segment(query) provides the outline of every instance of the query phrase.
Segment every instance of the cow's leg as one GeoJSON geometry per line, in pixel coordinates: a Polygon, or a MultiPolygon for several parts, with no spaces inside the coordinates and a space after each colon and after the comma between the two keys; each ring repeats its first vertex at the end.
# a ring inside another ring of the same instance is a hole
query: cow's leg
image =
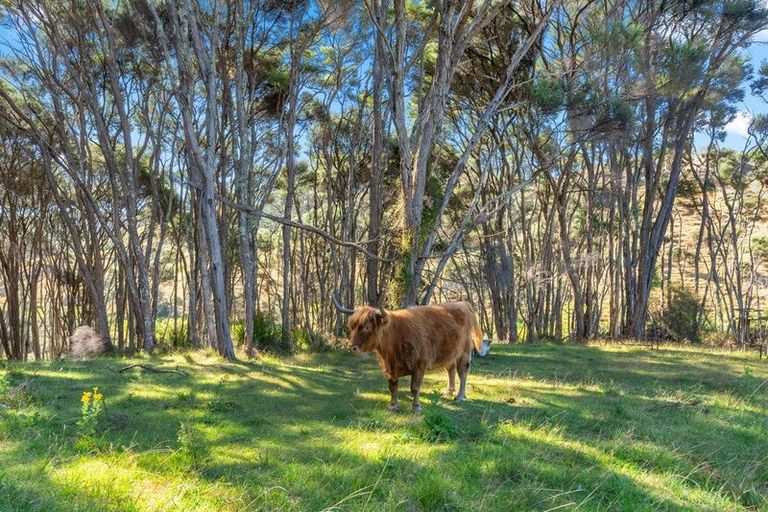
{"type": "Polygon", "coordinates": [[[413,371],[411,378],[411,390],[413,397],[413,405],[412,410],[414,414],[419,413],[421,409],[419,398],[419,394],[423,376],[425,371],[422,369],[417,369],[413,371]]]}
{"type": "Polygon", "coordinates": [[[391,395],[391,400],[388,408],[390,411],[394,411],[398,409],[398,379],[394,378],[389,378],[388,382],[391,395]]]}
{"type": "Polygon", "coordinates": [[[456,401],[460,401],[466,399],[466,382],[470,364],[470,360],[468,355],[461,357],[456,366],[459,376],[460,383],[459,387],[459,391],[455,398],[456,401]]]}
{"type": "Polygon", "coordinates": [[[456,364],[446,367],[448,375],[448,387],[446,391],[446,395],[453,395],[455,392],[455,384],[456,364]]]}

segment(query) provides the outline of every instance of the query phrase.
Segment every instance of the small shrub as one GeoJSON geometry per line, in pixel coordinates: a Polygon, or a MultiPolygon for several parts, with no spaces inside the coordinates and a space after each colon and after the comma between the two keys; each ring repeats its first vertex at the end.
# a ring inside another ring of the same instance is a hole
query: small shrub
{"type": "Polygon", "coordinates": [[[196,398],[196,394],[193,389],[190,391],[185,391],[177,392],[176,395],[177,402],[181,405],[190,406],[194,405],[196,398]]]}
{"type": "Polygon", "coordinates": [[[301,350],[306,350],[312,352],[326,352],[330,350],[332,346],[325,337],[317,333],[312,332],[307,329],[299,329],[294,334],[294,340],[297,348],[301,350]]]}
{"type": "Polygon", "coordinates": [[[657,289],[661,287],[661,276],[658,268],[654,268],[652,273],[651,280],[651,288],[653,289],[657,289]]]}
{"type": "Polygon", "coordinates": [[[764,261],[768,261],[768,237],[764,236],[754,236],[751,240],[751,248],[754,255],[757,259],[764,261]]]}
{"type": "Polygon", "coordinates": [[[70,344],[70,356],[74,358],[82,358],[97,355],[106,352],[108,347],[105,338],[91,327],[87,326],[79,326],[69,338],[70,344]]]}
{"type": "Polygon", "coordinates": [[[233,341],[236,345],[240,346],[244,345],[245,341],[245,335],[244,320],[237,320],[231,323],[231,334],[233,341]]]}
{"type": "Polygon", "coordinates": [[[212,413],[225,413],[241,409],[241,405],[231,400],[224,400],[216,398],[209,402],[207,406],[208,410],[212,413]]]}
{"type": "Polygon", "coordinates": [[[158,344],[166,347],[172,350],[184,350],[192,348],[194,344],[189,332],[186,321],[178,321],[174,323],[173,319],[167,319],[157,322],[155,328],[156,340],[158,344]]]}
{"type": "Polygon", "coordinates": [[[723,347],[733,342],[733,337],[728,333],[716,330],[710,330],[712,329],[706,331],[702,337],[702,343],[709,346],[723,347]]]}
{"type": "MultiPolygon", "coordinates": [[[[282,338],[282,328],[280,324],[267,314],[262,312],[257,312],[254,317],[253,330],[253,341],[254,345],[257,349],[280,353],[288,353],[292,352],[295,346],[295,341],[291,341],[290,346],[284,346],[282,338]]],[[[241,320],[233,323],[232,330],[233,341],[240,346],[244,346],[246,336],[244,322],[241,320]]]]}
{"type": "Polygon", "coordinates": [[[667,327],[661,323],[654,322],[646,327],[645,334],[647,340],[658,342],[667,342],[673,340],[673,335],[667,327]]]}
{"type": "Polygon", "coordinates": [[[689,199],[695,199],[700,192],[700,187],[698,183],[695,179],[682,177],[679,181],[678,186],[678,196],[682,198],[689,199]]]}
{"type": "Polygon", "coordinates": [[[701,329],[698,321],[699,313],[699,301],[695,294],[683,288],[676,287],[671,290],[671,300],[662,313],[662,322],[671,333],[674,341],[688,341],[692,343],[701,343],[701,329]]]}
{"type": "Polygon", "coordinates": [[[170,302],[164,301],[160,301],[157,306],[156,317],[159,318],[167,318],[172,316],[172,306],[170,302]]]}
{"type": "Polygon", "coordinates": [[[427,441],[436,443],[445,442],[459,437],[460,433],[460,429],[451,415],[435,407],[428,407],[422,419],[421,426],[421,437],[427,441]]]}
{"type": "Polygon", "coordinates": [[[188,423],[181,422],[177,435],[177,439],[180,446],[180,451],[188,460],[192,469],[198,471],[204,467],[209,455],[209,450],[202,433],[188,423]]]}
{"type": "Polygon", "coordinates": [[[263,313],[257,313],[254,318],[254,337],[255,344],[259,347],[267,350],[286,351],[290,351],[290,347],[284,347],[282,340],[282,327],[271,317],[263,313]]]}

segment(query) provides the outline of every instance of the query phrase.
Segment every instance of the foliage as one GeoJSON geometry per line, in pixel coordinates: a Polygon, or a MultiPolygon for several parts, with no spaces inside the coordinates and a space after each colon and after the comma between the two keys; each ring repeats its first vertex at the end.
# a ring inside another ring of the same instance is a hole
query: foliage
{"type": "Polygon", "coordinates": [[[314,332],[309,329],[303,328],[293,332],[296,348],[301,351],[318,352],[330,351],[333,347],[327,338],[321,334],[314,332]]]}
{"type": "MultiPolygon", "coordinates": [[[[295,348],[295,340],[288,346],[284,346],[282,338],[282,328],[280,324],[268,314],[264,312],[258,312],[254,315],[253,332],[253,342],[255,347],[259,350],[269,351],[284,354],[289,353],[295,348]]],[[[232,333],[234,341],[240,346],[244,346],[245,342],[245,327],[243,321],[233,322],[232,333]]]]}
{"type": "Polygon", "coordinates": [[[181,453],[188,458],[192,471],[200,471],[208,460],[209,452],[204,436],[201,432],[189,423],[181,421],[180,423],[177,435],[177,440],[180,446],[181,453]]]}
{"type": "Polygon", "coordinates": [[[160,349],[166,347],[172,350],[184,350],[193,348],[194,344],[189,332],[189,328],[185,320],[175,320],[171,318],[167,318],[157,321],[155,325],[156,339],[160,349]]]}
{"type": "Polygon", "coordinates": [[[533,103],[543,114],[548,115],[555,114],[562,106],[565,99],[564,92],[559,80],[548,77],[541,77],[533,84],[531,94],[533,103]]]}
{"type": "Polygon", "coordinates": [[[751,249],[755,257],[763,261],[768,262],[768,236],[756,236],[752,238],[751,249]]]}
{"type": "Polygon", "coordinates": [[[671,332],[674,340],[680,342],[687,341],[693,343],[701,343],[701,329],[699,320],[700,310],[699,300],[694,293],[684,288],[678,287],[673,287],[671,291],[671,300],[666,306],[662,314],[662,320],[664,324],[671,332]]]}
{"type": "Polygon", "coordinates": [[[103,394],[99,390],[98,386],[94,386],[91,391],[84,391],[81,397],[81,417],[76,424],[80,427],[81,437],[86,439],[94,437],[97,431],[99,425],[99,421],[104,412],[105,407],[103,394]]]}
{"type": "Polygon", "coordinates": [[[426,441],[438,443],[453,440],[459,437],[460,431],[452,415],[430,404],[426,409],[423,416],[421,434],[426,441]]]}
{"type": "MultiPolygon", "coordinates": [[[[634,2],[552,3],[547,15],[534,2],[503,9],[499,3],[411,1],[370,5],[364,1],[180,3],[143,1],[102,3],[4,2],[2,16],[9,47],[0,69],[0,282],[5,322],[0,334],[3,357],[19,360],[56,357],[67,352],[66,339],[78,325],[90,325],[107,341],[117,325],[128,331],[129,350],[181,350],[204,343],[233,358],[232,335],[242,344],[277,352],[324,349],[338,319],[328,300],[329,291],[394,307],[429,296],[437,301],[465,298],[473,302],[487,329],[506,336],[507,326],[522,320],[531,339],[590,339],[600,332],[643,334],[651,289],[692,280],[721,328],[734,320],[733,294],[752,270],[745,251],[722,242],[762,235],[757,222],[763,202],[753,186],[765,177],[766,119],[754,117],[744,151],[721,150],[718,143],[737,114],[752,68],[745,50],[768,25],[766,6],[757,0],[674,2],[648,9],[634,2]],[[711,268],[691,277],[690,247],[674,247],[675,270],[658,274],[663,249],[683,238],[711,268]],[[679,236],[681,209],[683,230],[698,220],[698,240],[679,236]],[[255,328],[254,340],[245,340],[245,326],[230,323],[239,315],[255,328]],[[712,152],[702,154],[696,134],[708,134],[712,152]],[[699,286],[718,268],[723,285],[699,286]],[[686,174],[708,174],[704,191],[686,174]]],[[[768,64],[751,83],[754,94],[765,96],[768,64]]],[[[91,335],[72,352],[87,355],[102,349],[91,335]]]]}

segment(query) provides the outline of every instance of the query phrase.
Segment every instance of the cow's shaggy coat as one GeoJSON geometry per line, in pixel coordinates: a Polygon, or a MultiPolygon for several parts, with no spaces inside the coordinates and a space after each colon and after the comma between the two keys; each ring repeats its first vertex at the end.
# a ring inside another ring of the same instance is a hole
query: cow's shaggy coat
{"type": "Polygon", "coordinates": [[[393,311],[385,311],[367,306],[357,307],[349,319],[350,345],[353,350],[366,352],[375,351],[383,372],[388,381],[391,394],[390,410],[398,408],[397,391],[399,378],[410,374],[414,413],[420,411],[419,392],[425,370],[441,367],[446,369],[449,377],[448,394],[455,393],[455,372],[459,373],[460,385],[455,400],[463,400],[466,396],[466,381],[473,346],[479,351],[482,346],[482,338],[473,307],[467,301],[433,305],[419,306],[393,311]]]}

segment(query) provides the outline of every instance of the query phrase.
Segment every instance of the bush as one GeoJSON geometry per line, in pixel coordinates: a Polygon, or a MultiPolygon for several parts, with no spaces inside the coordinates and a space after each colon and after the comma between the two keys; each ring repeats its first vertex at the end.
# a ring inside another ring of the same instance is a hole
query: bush
{"type": "Polygon", "coordinates": [[[751,239],[752,250],[753,254],[760,260],[768,261],[768,237],[764,236],[756,236],[751,239]]]}
{"type": "Polygon", "coordinates": [[[79,326],[73,333],[69,339],[70,343],[70,356],[74,358],[82,358],[101,354],[107,351],[106,339],[92,328],[88,326],[79,326]]]}
{"type": "MultiPolygon", "coordinates": [[[[267,314],[262,312],[257,312],[254,317],[253,332],[253,342],[256,349],[280,353],[288,353],[292,352],[295,346],[295,340],[291,340],[289,346],[284,345],[282,339],[282,328],[280,324],[267,314]]],[[[233,323],[232,330],[233,341],[238,345],[242,347],[245,343],[245,330],[244,321],[241,320],[233,323]]]]}
{"type": "Polygon", "coordinates": [[[701,329],[698,321],[699,315],[699,301],[697,296],[684,288],[676,287],[671,290],[671,300],[662,313],[662,321],[664,325],[669,331],[673,339],[678,342],[687,340],[692,343],[701,343],[701,329]]]}
{"type": "Polygon", "coordinates": [[[186,321],[177,321],[174,326],[173,319],[167,319],[156,322],[155,328],[155,335],[157,343],[173,350],[185,350],[193,347],[193,341],[189,334],[188,327],[186,321]]]}
{"type": "Polygon", "coordinates": [[[647,340],[649,340],[661,343],[662,342],[672,341],[674,338],[672,334],[668,328],[660,322],[654,322],[646,327],[645,334],[647,340]]]}
{"type": "Polygon", "coordinates": [[[430,406],[426,410],[422,419],[421,426],[421,437],[425,440],[430,442],[439,443],[449,441],[458,438],[461,432],[452,415],[449,414],[434,406],[430,406]]]}
{"type": "Polygon", "coordinates": [[[702,337],[702,343],[709,346],[724,347],[733,342],[733,337],[728,333],[716,330],[709,329],[702,337]]]}
{"type": "Polygon", "coordinates": [[[92,438],[96,433],[98,427],[99,419],[105,411],[103,395],[95,385],[91,391],[84,391],[81,398],[81,418],[77,423],[81,430],[81,436],[84,438],[92,438]]]}
{"type": "Polygon", "coordinates": [[[198,429],[188,423],[181,422],[176,436],[180,446],[180,451],[188,460],[190,467],[193,471],[199,471],[204,468],[209,458],[209,449],[204,436],[198,429]]]}
{"type": "Polygon", "coordinates": [[[306,350],[312,352],[325,352],[331,349],[331,345],[325,337],[315,332],[313,332],[307,329],[300,329],[294,332],[294,341],[297,348],[302,350],[306,350]]]}

